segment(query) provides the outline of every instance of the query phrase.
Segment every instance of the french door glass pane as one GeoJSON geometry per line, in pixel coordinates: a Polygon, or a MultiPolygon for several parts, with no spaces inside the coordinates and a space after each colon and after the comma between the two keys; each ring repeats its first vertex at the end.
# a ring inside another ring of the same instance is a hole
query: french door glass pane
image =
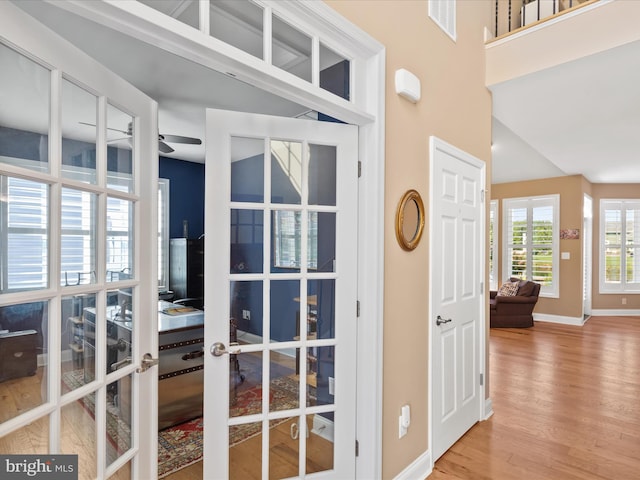
{"type": "Polygon", "coordinates": [[[223,0],[210,0],[210,35],[261,59],[263,58],[263,9],[251,1],[223,0]]]}
{"type": "Polygon", "coordinates": [[[306,473],[309,474],[334,469],[334,445],[332,441],[327,439],[328,437],[326,430],[333,426],[333,416],[328,420],[326,416],[329,414],[311,414],[306,416],[306,421],[309,431],[307,438],[306,455],[306,473]]]}
{"type": "Polygon", "coordinates": [[[95,328],[86,328],[85,311],[90,308],[95,312],[96,294],[80,294],[62,298],[61,305],[62,333],[61,346],[61,392],[64,394],[84,385],[95,377],[94,365],[95,351],[95,328]]]}
{"type": "Polygon", "coordinates": [[[107,274],[107,282],[115,281],[132,278],[133,274],[133,204],[131,201],[110,197],[107,198],[107,258],[106,262],[107,274]]]}
{"type": "Polygon", "coordinates": [[[302,166],[303,162],[302,149],[302,144],[298,142],[294,142],[275,140],[270,141],[271,157],[271,199],[272,203],[301,204],[302,180],[302,166]]]}
{"type": "Polygon", "coordinates": [[[48,287],[49,203],[49,186],[43,183],[12,177],[0,176],[0,237],[5,247],[0,254],[4,257],[2,263],[2,275],[0,279],[0,291],[5,292],[12,291],[42,289],[48,287]]]}
{"type": "Polygon", "coordinates": [[[48,373],[47,352],[49,326],[48,321],[48,302],[44,301],[33,302],[0,307],[0,423],[20,415],[47,402],[47,383],[48,373]],[[39,357],[42,364],[38,365],[39,357]]]}
{"type": "MultiPolygon", "coordinates": [[[[0,451],[4,455],[49,454],[49,427],[50,423],[48,415],[39,418],[33,422],[15,431],[4,436],[0,437],[0,451]]],[[[0,415],[4,412],[0,408],[0,415]]]]}
{"type": "Polygon", "coordinates": [[[294,478],[298,476],[299,470],[299,454],[300,436],[305,436],[306,429],[304,425],[299,425],[299,417],[287,417],[277,422],[280,423],[269,431],[269,479],[275,479],[294,478]]]}
{"type": "Polygon", "coordinates": [[[311,59],[312,41],[310,37],[292,26],[274,14],[272,21],[272,64],[308,82],[312,82],[312,66],[311,59]]]}
{"type": "Polygon", "coordinates": [[[264,214],[262,210],[239,209],[232,209],[230,213],[231,241],[231,250],[230,273],[237,273],[246,274],[253,273],[261,273],[263,270],[263,218],[264,214]]]}
{"type": "Polygon", "coordinates": [[[135,133],[133,117],[110,104],[107,107],[107,187],[117,190],[127,192],[133,192],[133,147],[135,144],[135,133]]]}
{"type": "Polygon", "coordinates": [[[229,427],[229,440],[230,444],[229,453],[229,480],[237,480],[258,479],[262,478],[262,457],[261,453],[262,447],[262,435],[260,434],[262,427],[262,422],[247,423],[249,424],[233,425],[229,427]]]}
{"type": "Polygon", "coordinates": [[[96,274],[96,224],[97,196],[93,193],[67,188],[62,188],[61,223],[62,234],[61,239],[61,285],[67,286],[94,283],[97,281],[96,274]]]}
{"type": "Polygon", "coordinates": [[[62,173],[63,177],[72,179],[91,184],[96,184],[97,97],[67,80],[63,78],[62,89],[62,105],[61,109],[62,125],[62,173]]]}
{"type": "Polygon", "coordinates": [[[299,272],[301,267],[302,217],[302,212],[298,211],[282,210],[277,210],[272,212],[272,248],[271,273],[283,272],[285,271],[290,273],[299,272]]]}
{"type": "Polygon", "coordinates": [[[96,427],[95,422],[95,392],[84,397],[65,406],[61,410],[61,429],[60,433],[62,454],[73,454],[78,455],[78,479],[92,479],[97,477],[96,427]]]}
{"type": "Polygon", "coordinates": [[[106,446],[107,465],[109,465],[130,449],[132,443],[131,432],[131,376],[129,375],[107,385],[106,446]]]}
{"type": "Polygon", "coordinates": [[[307,213],[309,217],[308,226],[308,269],[320,272],[335,272],[336,248],[336,214],[332,212],[314,212],[312,211],[307,213]]]}
{"type": "Polygon", "coordinates": [[[16,165],[38,171],[49,171],[49,144],[50,86],[50,71],[28,58],[0,43],[0,64],[2,68],[0,79],[0,162],[16,165]]]}
{"type": "Polygon", "coordinates": [[[246,344],[260,343],[262,340],[263,318],[263,281],[235,281],[231,281],[230,296],[230,317],[237,330],[236,335],[236,340],[233,339],[233,329],[232,327],[229,342],[241,341],[246,344]]]}
{"type": "Polygon", "coordinates": [[[300,280],[281,280],[270,282],[270,342],[278,342],[299,340],[300,333],[299,329],[300,305],[300,280]]]}
{"type": "Polygon", "coordinates": [[[307,281],[308,300],[307,321],[306,331],[309,339],[331,339],[335,338],[335,279],[315,279],[307,281]]]}
{"type": "Polygon", "coordinates": [[[309,192],[308,203],[311,205],[317,205],[336,206],[336,165],[337,151],[335,146],[317,145],[309,144],[309,192]]]}
{"type": "Polygon", "coordinates": [[[264,201],[264,140],[252,138],[235,137],[231,137],[231,201],[238,202],[255,202],[260,203],[264,201]]]}

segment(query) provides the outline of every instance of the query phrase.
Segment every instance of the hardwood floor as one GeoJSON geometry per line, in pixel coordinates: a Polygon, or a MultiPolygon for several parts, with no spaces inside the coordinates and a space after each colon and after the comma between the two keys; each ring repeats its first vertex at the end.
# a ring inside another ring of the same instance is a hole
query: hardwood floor
{"type": "Polygon", "coordinates": [[[458,442],[436,462],[429,480],[455,479],[476,480],[546,480],[628,480],[640,478],[640,357],[640,317],[592,317],[582,328],[539,322],[532,329],[490,329],[490,388],[494,414],[488,421],[478,423],[458,442]]]}

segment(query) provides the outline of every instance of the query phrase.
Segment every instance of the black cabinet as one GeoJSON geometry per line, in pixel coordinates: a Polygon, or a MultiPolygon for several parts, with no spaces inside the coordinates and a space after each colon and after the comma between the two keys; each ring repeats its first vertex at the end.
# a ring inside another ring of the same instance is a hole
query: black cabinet
{"type": "Polygon", "coordinates": [[[174,299],[193,298],[204,298],[204,238],[198,239],[175,238],[170,240],[170,265],[169,280],[170,288],[174,293],[174,299]]]}

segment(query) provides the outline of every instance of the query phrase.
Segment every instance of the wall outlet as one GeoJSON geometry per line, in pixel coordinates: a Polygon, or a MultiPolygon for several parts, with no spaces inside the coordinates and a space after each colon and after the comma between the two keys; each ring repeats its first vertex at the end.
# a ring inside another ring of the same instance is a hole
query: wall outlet
{"type": "Polygon", "coordinates": [[[334,377],[328,377],[328,387],[329,395],[335,395],[334,391],[335,387],[335,381],[334,377]]]}
{"type": "Polygon", "coordinates": [[[242,318],[245,320],[250,320],[250,311],[248,310],[243,310],[242,313],[242,318]]]}

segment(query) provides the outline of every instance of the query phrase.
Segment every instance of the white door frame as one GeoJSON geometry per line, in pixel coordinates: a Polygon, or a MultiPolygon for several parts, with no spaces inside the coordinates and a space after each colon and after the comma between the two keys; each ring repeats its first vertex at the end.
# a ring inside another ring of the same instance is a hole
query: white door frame
{"type": "Polygon", "coordinates": [[[347,101],[210,36],[137,2],[63,0],[53,2],[57,6],[144,41],[217,71],[228,73],[245,82],[343,121],[359,126],[359,152],[363,166],[359,185],[358,264],[358,295],[360,307],[360,324],[367,327],[358,329],[357,388],[357,433],[359,454],[356,460],[357,478],[381,478],[382,470],[382,415],[384,210],[385,90],[385,50],[384,46],[322,2],[284,2],[276,0],[258,0],[264,7],[278,12],[280,16],[313,36],[315,46],[320,36],[326,45],[340,52],[348,51],[352,66],[351,72],[352,100],[347,101]]]}
{"type": "MultiPolygon", "coordinates": [[[[432,135],[430,139],[430,173],[429,230],[434,231],[434,204],[437,200],[434,195],[435,190],[434,186],[435,180],[434,168],[435,164],[435,153],[437,148],[442,149],[457,157],[462,157],[469,163],[481,170],[482,193],[483,202],[480,221],[481,225],[480,240],[477,245],[478,251],[476,257],[483,260],[478,267],[478,279],[481,283],[481,292],[484,298],[488,297],[487,292],[488,278],[486,268],[487,251],[486,246],[486,235],[487,209],[489,204],[486,193],[486,164],[478,159],[450,144],[432,135]]],[[[436,313],[433,309],[433,301],[430,301],[428,311],[429,332],[428,403],[428,462],[432,470],[434,463],[432,455],[434,438],[433,430],[433,407],[434,403],[433,372],[434,359],[433,354],[433,347],[435,324],[434,320],[436,313]]],[[[480,308],[478,331],[477,345],[479,372],[483,379],[486,379],[487,362],[486,357],[487,336],[486,309],[480,308]]],[[[480,402],[479,403],[478,420],[485,420],[492,415],[491,400],[486,398],[486,384],[484,380],[479,387],[480,402]]],[[[429,268],[429,298],[434,299],[434,270],[429,268]]],[[[433,265],[434,251],[430,242],[429,255],[429,265],[433,265]]]]}

